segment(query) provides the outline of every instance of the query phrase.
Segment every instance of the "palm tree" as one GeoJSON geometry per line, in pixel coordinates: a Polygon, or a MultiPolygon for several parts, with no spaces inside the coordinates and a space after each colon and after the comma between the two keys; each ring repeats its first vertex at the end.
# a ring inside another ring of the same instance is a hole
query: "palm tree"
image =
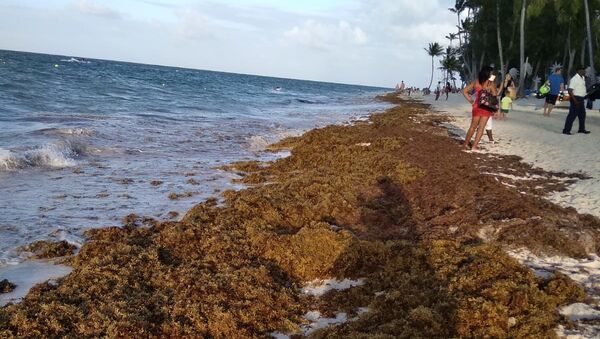
{"type": "Polygon", "coordinates": [[[588,4],[588,0],[584,0],[585,12],[586,23],[587,31],[587,37],[589,53],[591,72],[592,70],[592,83],[595,84],[596,82],[596,76],[594,64],[593,49],[593,43],[591,31],[590,18],[590,13],[588,4]]]}
{"type": "Polygon", "coordinates": [[[460,61],[451,53],[447,53],[444,58],[440,61],[440,65],[439,69],[445,71],[445,83],[449,82],[449,80],[453,80],[455,79],[453,75],[454,72],[460,71],[461,65],[460,61]]]}
{"type": "Polygon", "coordinates": [[[457,34],[455,33],[450,33],[444,37],[449,40],[450,44],[451,48],[452,46],[452,42],[457,39],[457,34]]]}
{"type": "MultiPolygon", "coordinates": [[[[461,52],[462,59],[464,63],[465,67],[465,71],[467,72],[467,76],[470,77],[472,73],[468,62],[465,54],[463,50],[463,43],[462,34],[466,32],[463,25],[461,25],[461,13],[469,7],[471,3],[467,0],[455,0],[455,7],[448,8],[449,10],[457,15],[457,25],[458,33],[459,49],[461,52]]],[[[466,42],[466,35],[465,37],[465,44],[466,42]]]]}
{"type": "Polygon", "coordinates": [[[504,79],[504,72],[505,74],[504,65],[503,52],[501,35],[500,24],[500,0],[496,0],[496,18],[497,40],[498,46],[500,65],[500,72],[499,76],[501,84],[504,79]]]}
{"type": "Polygon", "coordinates": [[[453,13],[457,14],[457,19],[458,23],[457,27],[459,31],[458,33],[459,45],[461,47],[462,47],[461,26],[461,19],[460,17],[462,12],[466,9],[467,5],[467,1],[465,0],[456,0],[455,5],[453,8],[447,8],[453,13]]]}
{"type": "Polygon", "coordinates": [[[524,86],[526,73],[524,67],[525,69],[525,26],[526,4],[526,0],[521,0],[521,11],[520,34],[520,70],[519,87],[518,91],[520,96],[524,96],[524,86]]]}
{"type": "Polygon", "coordinates": [[[429,90],[433,81],[434,63],[434,58],[443,55],[443,50],[442,46],[438,43],[436,42],[432,42],[434,43],[429,43],[428,48],[424,48],[428,55],[432,57],[431,76],[430,83],[428,87],[429,90]]]}

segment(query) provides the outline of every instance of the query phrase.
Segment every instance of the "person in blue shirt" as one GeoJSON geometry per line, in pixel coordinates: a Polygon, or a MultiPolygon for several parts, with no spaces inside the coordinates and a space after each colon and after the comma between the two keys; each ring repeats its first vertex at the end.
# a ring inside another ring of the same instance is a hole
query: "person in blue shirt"
{"type": "Polygon", "coordinates": [[[550,91],[546,96],[543,113],[544,116],[549,116],[553,108],[556,103],[558,96],[560,92],[564,91],[564,80],[561,74],[562,69],[561,66],[555,67],[554,73],[550,75],[548,79],[550,87],[550,91]]]}

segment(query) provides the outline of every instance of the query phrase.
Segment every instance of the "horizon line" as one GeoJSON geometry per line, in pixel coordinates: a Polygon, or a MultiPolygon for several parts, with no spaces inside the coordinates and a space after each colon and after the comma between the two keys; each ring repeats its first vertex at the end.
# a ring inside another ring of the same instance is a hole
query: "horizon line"
{"type": "Polygon", "coordinates": [[[179,66],[164,64],[158,64],[112,59],[104,59],[93,57],[81,56],[62,54],[57,54],[45,52],[15,50],[0,48],[0,51],[4,51],[20,53],[25,53],[47,55],[51,56],[64,57],[84,58],[90,60],[94,60],[125,63],[139,65],[154,66],[192,70],[210,72],[220,73],[241,75],[288,80],[293,80],[322,83],[338,85],[355,86],[386,89],[393,89],[393,87],[384,87],[380,86],[346,83],[308,79],[294,78],[288,78],[280,76],[266,75],[247,73],[238,73],[230,71],[220,70],[213,70],[197,68],[179,66]]]}

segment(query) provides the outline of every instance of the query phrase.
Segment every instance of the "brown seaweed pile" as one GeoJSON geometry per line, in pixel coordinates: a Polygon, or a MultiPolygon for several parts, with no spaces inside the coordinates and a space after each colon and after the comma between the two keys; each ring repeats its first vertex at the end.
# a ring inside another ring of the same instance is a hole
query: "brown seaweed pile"
{"type": "Polygon", "coordinates": [[[54,241],[39,240],[23,248],[21,250],[33,253],[33,258],[43,259],[60,257],[65,256],[72,255],[76,249],[76,246],[71,244],[64,240],[60,241],[54,241]]]}
{"type": "Polygon", "coordinates": [[[343,310],[355,319],[344,324],[312,333],[317,338],[479,337],[553,337],[556,324],[568,322],[557,314],[557,306],[584,299],[584,291],[562,274],[543,280],[505,254],[503,248],[525,246],[537,251],[578,255],[598,249],[600,220],[549,203],[540,196],[561,185],[550,175],[533,187],[519,182],[508,188],[491,175],[481,174],[480,166],[525,174],[536,171],[513,158],[466,154],[437,125],[441,118],[429,115],[425,105],[407,102],[354,126],[330,126],[272,145],[272,150],[291,149],[291,156],[271,163],[245,162],[230,165],[230,169],[243,174],[242,182],[252,185],[246,190],[224,192],[222,205],[212,198],[192,208],[180,222],[159,222],[143,228],[135,215],[127,219],[128,226],[89,230],[87,242],[72,260],[73,272],[55,284],[38,284],[21,303],[0,308],[0,337],[62,336],[255,338],[268,336],[271,332],[297,333],[307,311],[317,309],[327,316],[343,310]],[[302,295],[298,288],[308,281],[325,277],[362,278],[366,284],[343,291],[330,292],[319,298],[302,295]],[[359,307],[369,308],[367,313],[357,313],[359,307]]]}

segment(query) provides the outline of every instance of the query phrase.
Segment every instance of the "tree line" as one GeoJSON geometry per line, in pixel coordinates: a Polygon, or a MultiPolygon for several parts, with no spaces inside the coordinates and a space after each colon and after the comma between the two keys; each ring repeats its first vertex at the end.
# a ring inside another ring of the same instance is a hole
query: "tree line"
{"type": "Polygon", "coordinates": [[[524,89],[545,80],[554,66],[562,65],[567,76],[572,75],[578,65],[588,67],[589,76],[592,82],[596,83],[595,71],[600,63],[600,56],[596,52],[600,43],[600,0],[456,0],[454,7],[448,9],[456,15],[456,30],[445,35],[450,43],[445,47],[435,42],[429,44],[425,50],[432,59],[432,75],[429,88],[433,80],[434,58],[440,58],[439,67],[443,72],[445,81],[453,80],[457,74],[464,83],[476,78],[478,70],[484,65],[493,65],[498,70],[500,82],[505,73],[510,70],[513,75],[518,75],[519,94],[523,95],[524,89]]]}

